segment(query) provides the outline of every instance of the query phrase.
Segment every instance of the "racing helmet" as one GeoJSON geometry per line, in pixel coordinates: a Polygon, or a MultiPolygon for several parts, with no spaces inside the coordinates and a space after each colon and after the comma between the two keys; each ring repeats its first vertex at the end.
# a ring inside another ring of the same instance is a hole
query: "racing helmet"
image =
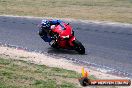
{"type": "Polygon", "coordinates": [[[50,25],[51,27],[50,22],[51,21],[46,20],[42,20],[41,25],[42,28],[45,29],[50,29],[50,25]]]}

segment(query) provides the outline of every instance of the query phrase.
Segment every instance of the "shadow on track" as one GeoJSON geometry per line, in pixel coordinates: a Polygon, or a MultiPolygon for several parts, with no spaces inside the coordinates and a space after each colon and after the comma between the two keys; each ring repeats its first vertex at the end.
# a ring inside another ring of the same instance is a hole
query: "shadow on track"
{"type": "MultiPolygon", "coordinates": [[[[48,49],[47,53],[59,54],[63,54],[76,55],[81,55],[79,53],[74,50],[61,49],[55,49],[51,47],[49,48],[48,49]]],[[[84,55],[86,55],[85,53],[84,55]]]]}

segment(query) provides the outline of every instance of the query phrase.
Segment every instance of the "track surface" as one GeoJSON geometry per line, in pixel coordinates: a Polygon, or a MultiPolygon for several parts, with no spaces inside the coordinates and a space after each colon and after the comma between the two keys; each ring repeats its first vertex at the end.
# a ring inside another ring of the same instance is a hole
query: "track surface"
{"type": "Polygon", "coordinates": [[[125,25],[120,25],[96,23],[92,23],[88,22],[89,23],[79,21],[79,22],[74,21],[70,21],[71,25],[72,25],[75,32],[75,34],[78,40],[80,40],[82,42],[86,49],[86,55],[80,55],[77,53],[73,51],[61,50],[57,51],[53,49],[38,36],[37,33],[38,29],[36,25],[39,23],[40,23],[41,19],[22,18],[12,17],[8,17],[0,16],[0,42],[4,44],[7,44],[14,45],[26,48],[30,50],[34,50],[38,51],[45,52],[52,54],[52,53],[74,59],[84,62],[92,63],[98,67],[103,68],[107,67],[118,70],[119,71],[127,73],[129,73],[125,75],[132,77],[132,30],[132,25],[127,26],[125,25]]]}

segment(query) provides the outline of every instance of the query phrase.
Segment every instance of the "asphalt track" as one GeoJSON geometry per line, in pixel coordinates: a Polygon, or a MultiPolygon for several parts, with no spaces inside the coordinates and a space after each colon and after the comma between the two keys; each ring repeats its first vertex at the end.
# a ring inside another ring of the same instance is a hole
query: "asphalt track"
{"type": "Polygon", "coordinates": [[[75,32],[75,37],[82,42],[86,49],[86,54],[84,55],[80,55],[77,53],[73,51],[61,50],[54,50],[37,35],[38,27],[37,29],[37,24],[40,23],[41,19],[11,17],[0,16],[0,43],[5,44],[13,45],[26,48],[29,50],[40,52],[45,52],[59,56],[62,56],[71,60],[76,61],[76,63],[80,63],[89,66],[97,67],[99,70],[105,69],[105,71],[113,73],[120,75],[124,75],[128,77],[132,77],[132,25],[115,24],[99,23],[76,21],[70,21],[71,26],[72,25],[75,32]]]}

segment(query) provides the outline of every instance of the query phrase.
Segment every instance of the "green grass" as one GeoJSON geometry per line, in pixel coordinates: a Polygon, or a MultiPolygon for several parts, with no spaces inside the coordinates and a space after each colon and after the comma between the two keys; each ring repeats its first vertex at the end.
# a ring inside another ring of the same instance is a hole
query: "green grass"
{"type": "MultiPolygon", "coordinates": [[[[74,71],[64,69],[53,67],[48,67],[44,65],[39,65],[32,63],[21,60],[5,59],[4,59],[0,57],[0,88],[77,88],[81,87],[77,84],[79,83],[78,78],[82,77],[80,76],[82,75],[74,71]]],[[[89,78],[92,80],[98,79],[93,75],[90,75],[89,78]]],[[[118,88],[116,87],[104,87],[100,86],[102,87],[96,87],[99,88],[118,88]]]]}
{"type": "Polygon", "coordinates": [[[78,80],[77,80],[81,75],[79,73],[69,70],[62,69],[53,67],[48,67],[44,65],[39,65],[31,63],[24,61],[18,60],[6,59],[0,58],[0,88],[73,88],[78,87],[78,80]]]}
{"type": "Polygon", "coordinates": [[[0,12],[1,16],[3,14],[20,15],[26,15],[39,16],[43,17],[46,16],[50,17],[67,18],[84,19],[89,20],[93,20],[108,21],[112,21],[123,22],[132,23],[132,0],[0,0],[0,12]]]}

